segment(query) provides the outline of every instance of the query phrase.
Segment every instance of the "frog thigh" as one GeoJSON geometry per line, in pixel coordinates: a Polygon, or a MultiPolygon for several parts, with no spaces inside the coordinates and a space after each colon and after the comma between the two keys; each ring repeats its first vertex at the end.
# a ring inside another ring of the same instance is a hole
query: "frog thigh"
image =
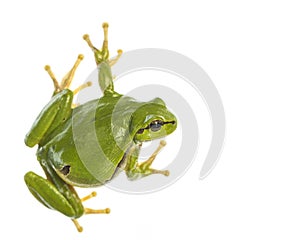
{"type": "Polygon", "coordinates": [[[73,99],[73,94],[69,89],[65,89],[52,97],[49,103],[45,106],[36,119],[32,126],[30,130],[27,134],[25,138],[25,144],[30,147],[32,147],[40,142],[43,138],[45,136],[49,133],[55,128],[71,114],[71,107],[73,99]]]}
{"type": "Polygon", "coordinates": [[[66,199],[57,189],[52,183],[36,174],[32,172],[28,172],[24,177],[25,182],[30,191],[36,199],[49,208],[54,209],[60,212],[69,217],[73,217],[75,216],[75,212],[73,208],[69,202],[66,199]]]}

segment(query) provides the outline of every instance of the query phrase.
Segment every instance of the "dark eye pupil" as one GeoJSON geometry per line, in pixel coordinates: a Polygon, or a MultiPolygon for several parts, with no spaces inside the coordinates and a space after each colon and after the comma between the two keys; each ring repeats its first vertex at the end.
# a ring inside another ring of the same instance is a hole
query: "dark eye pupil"
{"type": "Polygon", "coordinates": [[[155,132],[160,130],[163,124],[163,122],[161,121],[154,121],[150,123],[150,127],[151,131],[155,132]]]}

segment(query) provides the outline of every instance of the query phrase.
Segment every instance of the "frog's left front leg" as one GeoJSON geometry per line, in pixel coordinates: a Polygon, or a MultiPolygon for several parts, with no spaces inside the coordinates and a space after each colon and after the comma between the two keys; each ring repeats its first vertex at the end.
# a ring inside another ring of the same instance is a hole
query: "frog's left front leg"
{"type": "Polygon", "coordinates": [[[125,171],[128,178],[128,179],[133,180],[139,179],[146,176],[153,174],[162,174],[166,176],[170,175],[168,170],[159,170],[151,168],[151,166],[156,157],[159,152],[166,144],[165,140],[161,140],[159,146],[149,158],[149,159],[141,163],[138,163],[138,158],[140,151],[141,147],[141,143],[140,145],[134,145],[129,151],[126,158],[127,162],[126,161],[125,171]]]}

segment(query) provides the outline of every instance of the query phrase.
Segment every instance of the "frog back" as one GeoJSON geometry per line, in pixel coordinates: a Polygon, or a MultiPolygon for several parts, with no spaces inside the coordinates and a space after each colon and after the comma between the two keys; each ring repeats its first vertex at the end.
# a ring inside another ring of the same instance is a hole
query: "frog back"
{"type": "Polygon", "coordinates": [[[114,175],[127,150],[132,145],[133,137],[129,132],[131,116],[135,109],[139,107],[141,103],[137,102],[132,98],[120,95],[106,95],[98,100],[93,100],[74,109],[69,119],[52,133],[47,144],[41,147],[39,151],[40,158],[45,158],[49,160],[56,171],[64,180],[76,186],[87,187],[101,185],[110,180],[114,175]]]}

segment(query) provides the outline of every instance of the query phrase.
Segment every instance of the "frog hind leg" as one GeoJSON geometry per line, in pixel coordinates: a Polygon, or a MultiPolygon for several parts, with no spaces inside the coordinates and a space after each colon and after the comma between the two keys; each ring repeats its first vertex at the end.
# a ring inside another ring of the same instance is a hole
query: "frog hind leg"
{"type": "Polygon", "coordinates": [[[27,134],[25,138],[25,144],[30,147],[32,147],[42,142],[43,138],[60,124],[66,119],[68,118],[71,113],[71,106],[73,98],[72,92],[68,90],[65,90],[52,97],[50,101],[42,110],[36,119],[32,126],[30,130],[27,134]]]}
{"type": "Polygon", "coordinates": [[[92,214],[107,213],[111,212],[109,208],[96,210],[83,207],[82,202],[83,202],[97,195],[94,191],[89,195],[81,199],[78,196],[74,188],[70,185],[66,183],[60,178],[52,167],[44,160],[40,160],[41,165],[45,172],[47,179],[46,179],[32,172],[26,173],[24,179],[27,186],[32,194],[37,200],[50,209],[57,210],[71,219],[80,233],[83,229],[76,220],[84,214],[92,214]]]}
{"type": "Polygon", "coordinates": [[[24,179],[27,186],[29,190],[36,199],[48,208],[57,210],[58,211],[69,217],[75,217],[75,211],[71,205],[67,200],[50,181],[47,180],[38,175],[33,172],[29,172],[25,174],[24,179]]]}
{"type": "Polygon", "coordinates": [[[74,77],[75,72],[78,66],[83,59],[83,55],[80,54],[71,69],[62,80],[61,83],[57,81],[49,65],[45,65],[45,69],[48,73],[54,84],[54,92],[52,97],[48,104],[44,107],[36,119],[28,133],[25,138],[25,144],[30,147],[43,143],[43,139],[65,120],[68,119],[72,111],[72,106],[73,96],[81,90],[86,87],[90,86],[92,82],[87,82],[77,88],[73,91],[69,90],[69,87],[74,77]]]}
{"type": "Polygon", "coordinates": [[[151,168],[151,166],[156,157],[161,149],[167,144],[164,140],[161,140],[159,145],[157,148],[149,158],[145,161],[141,163],[138,163],[138,156],[140,151],[141,145],[135,146],[132,147],[129,151],[127,158],[127,162],[125,167],[125,171],[127,176],[129,180],[136,180],[149,175],[154,174],[161,174],[167,176],[169,176],[169,171],[167,170],[160,170],[151,168]]]}

